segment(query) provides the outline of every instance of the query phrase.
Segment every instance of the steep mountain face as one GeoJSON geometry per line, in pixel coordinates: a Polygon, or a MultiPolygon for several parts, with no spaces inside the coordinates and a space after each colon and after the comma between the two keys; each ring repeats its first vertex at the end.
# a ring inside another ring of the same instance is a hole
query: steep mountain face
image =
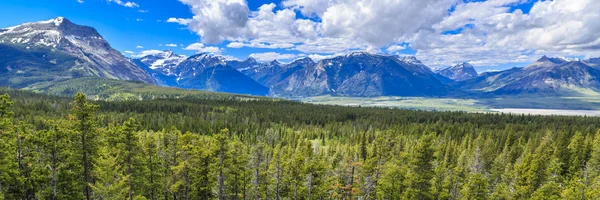
{"type": "Polygon", "coordinates": [[[280,82],[271,86],[273,94],[288,96],[311,96],[328,95],[351,96],[439,96],[448,94],[453,90],[435,77],[435,74],[421,64],[402,61],[398,57],[392,56],[375,55],[367,53],[353,53],[348,55],[322,60],[315,64],[308,64],[300,69],[296,70],[280,82]]]}
{"type": "MultiPolygon", "coordinates": [[[[69,57],[73,64],[70,68],[65,67],[61,68],[63,76],[94,76],[113,79],[141,81],[148,83],[155,83],[155,80],[148,74],[132,63],[118,51],[112,48],[106,40],[92,27],[77,25],[62,17],[51,20],[31,23],[26,23],[18,26],[0,29],[0,44],[6,44],[5,48],[10,48],[17,51],[34,54],[46,54],[46,58],[52,65],[57,60],[65,59],[63,57],[69,57]],[[53,58],[47,56],[56,56],[57,51],[60,58],[53,58]]],[[[29,68],[33,66],[29,65],[14,65],[14,63],[9,67],[17,71],[20,68],[29,68]]],[[[0,65],[8,65],[5,63],[0,63],[0,65]]],[[[39,69],[42,71],[46,69],[39,69]]]]}
{"type": "MultiPolygon", "coordinates": [[[[196,89],[223,92],[256,95],[268,95],[269,89],[230,66],[226,63],[224,58],[219,56],[213,56],[203,53],[192,56],[182,61],[170,70],[168,72],[163,70],[161,71],[162,75],[169,77],[168,82],[172,83],[172,86],[190,89],[196,89]]],[[[162,67],[157,67],[157,69],[165,69],[162,67]]]]}
{"type": "Polygon", "coordinates": [[[148,55],[138,59],[133,59],[132,62],[141,68],[149,74],[156,80],[158,84],[168,86],[177,86],[177,73],[176,75],[177,66],[187,58],[186,56],[182,56],[175,54],[170,50],[168,50],[156,54],[148,55]]]}
{"type": "Polygon", "coordinates": [[[554,95],[581,95],[581,91],[589,91],[596,92],[600,91],[600,70],[593,67],[583,61],[573,60],[569,60],[558,58],[549,58],[544,56],[536,62],[525,68],[515,68],[501,72],[485,73],[476,78],[457,83],[456,86],[464,90],[479,91],[497,95],[541,94],[554,95]]]}
{"type": "Polygon", "coordinates": [[[462,81],[470,79],[478,76],[478,74],[474,67],[468,63],[460,63],[462,64],[457,64],[449,67],[437,70],[435,72],[443,76],[453,80],[456,81],[462,81]]]}
{"type": "Polygon", "coordinates": [[[225,61],[227,65],[228,65],[240,71],[245,71],[259,67],[264,63],[260,63],[253,58],[251,57],[243,61],[233,60],[229,60],[225,61]]]}
{"type": "Polygon", "coordinates": [[[296,60],[291,63],[287,64],[283,64],[276,60],[266,63],[257,63],[254,59],[250,58],[245,61],[226,61],[233,66],[238,66],[238,70],[248,76],[265,86],[270,87],[284,80],[292,74],[297,71],[302,69],[306,67],[310,67],[315,64],[310,58],[306,57],[306,58],[296,60]],[[250,62],[247,60],[254,60],[254,62],[250,62]]]}

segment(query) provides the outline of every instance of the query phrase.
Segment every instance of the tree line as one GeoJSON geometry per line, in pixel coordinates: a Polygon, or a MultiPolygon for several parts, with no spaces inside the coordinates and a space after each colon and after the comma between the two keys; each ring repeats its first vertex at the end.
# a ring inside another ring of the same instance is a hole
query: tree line
{"type": "Polygon", "coordinates": [[[10,95],[0,95],[0,199],[299,199],[600,199],[600,119],[587,117],[547,117],[516,115],[430,112],[375,108],[355,108],[336,106],[321,106],[283,101],[242,101],[238,99],[171,99],[117,102],[89,101],[84,94],[77,94],[74,100],[13,91],[10,95]]]}

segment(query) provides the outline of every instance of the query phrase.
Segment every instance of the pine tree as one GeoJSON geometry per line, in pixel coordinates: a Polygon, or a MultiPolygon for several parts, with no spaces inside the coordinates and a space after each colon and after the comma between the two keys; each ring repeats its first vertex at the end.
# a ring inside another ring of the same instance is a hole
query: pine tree
{"type": "Polygon", "coordinates": [[[20,199],[24,197],[21,195],[22,190],[21,186],[23,181],[19,175],[19,167],[17,162],[15,162],[17,149],[17,140],[15,136],[15,128],[12,122],[14,113],[10,110],[13,104],[8,94],[0,95],[0,142],[0,166],[0,199],[20,199]]]}
{"type": "Polygon", "coordinates": [[[432,136],[428,135],[423,137],[417,142],[412,151],[411,158],[409,162],[410,170],[407,176],[407,183],[408,187],[404,195],[405,198],[410,199],[435,199],[431,191],[431,182],[430,182],[434,175],[433,170],[432,163],[434,151],[432,147],[432,136]]]}
{"type": "Polygon", "coordinates": [[[124,173],[128,170],[124,168],[119,161],[118,157],[120,157],[122,153],[118,148],[114,148],[107,146],[103,146],[98,149],[99,155],[93,171],[95,176],[96,181],[91,187],[93,190],[94,199],[103,199],[110,200],[125,199],[129,197],[128,191],[130,187],[128,184],[129,176],[124,173]]]}
{"type": "Polygon", "coordinates": [[[95,142],[96,133],[95,132],[95,123],[94,116],[99,107],[99,106],[89,103],[88,103],[85,95],[81,93],[77,93],[71,111],[72,116],[71,119],[76,122],[75,129],[80,136],[80,151],[82,158],[83,174],[82,175],[84,188],[83,193],[86,199],[90,200],[92,196],[90,184],[93,184],[93,180],[91,176],[91,169],[93,165],[94,156],[96,147],[95,142]]]}

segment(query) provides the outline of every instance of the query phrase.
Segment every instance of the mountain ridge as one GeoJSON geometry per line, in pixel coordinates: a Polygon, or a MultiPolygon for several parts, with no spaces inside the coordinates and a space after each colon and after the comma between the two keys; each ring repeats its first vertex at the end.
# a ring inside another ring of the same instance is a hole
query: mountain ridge
{"type": "Polygon", "coordinates": [[[141,81],[152,84],[156,83],[152,77],[131,62],[117,50],[113,49],[107,41],[92,27],[78,25],[63,17],[59,17],[50,20],[35,22],[31,22],[3,29],[0,33],[0,43],[5,44],[24,51],[37,51],[41,52],[58,51],[63,52],[73,57],[79,64],[68,70],[66,74],[76,72],[83,76],[93,76],[114,79],[141,81]]]}

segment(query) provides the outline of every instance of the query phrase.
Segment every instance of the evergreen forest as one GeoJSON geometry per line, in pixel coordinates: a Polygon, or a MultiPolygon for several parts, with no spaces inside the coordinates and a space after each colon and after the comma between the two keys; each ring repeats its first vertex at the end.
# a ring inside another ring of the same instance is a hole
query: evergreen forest
{"type": "Polygon", "coordinates": [[[107,101],[90,99],[80,92],[71,97],[51,96],[18,90],[2,89],[0,99],[0,199],[14,200],[103,199],[157,200],[248,199],[345,199],[452,199],[600,199],[600,117],[536,116],[455,112],[433,112],[393,109],[314,105],[284,100],[261,98],[253,99],[230,95],[198,98],[168,98],[148,100],[107,101]]]}

